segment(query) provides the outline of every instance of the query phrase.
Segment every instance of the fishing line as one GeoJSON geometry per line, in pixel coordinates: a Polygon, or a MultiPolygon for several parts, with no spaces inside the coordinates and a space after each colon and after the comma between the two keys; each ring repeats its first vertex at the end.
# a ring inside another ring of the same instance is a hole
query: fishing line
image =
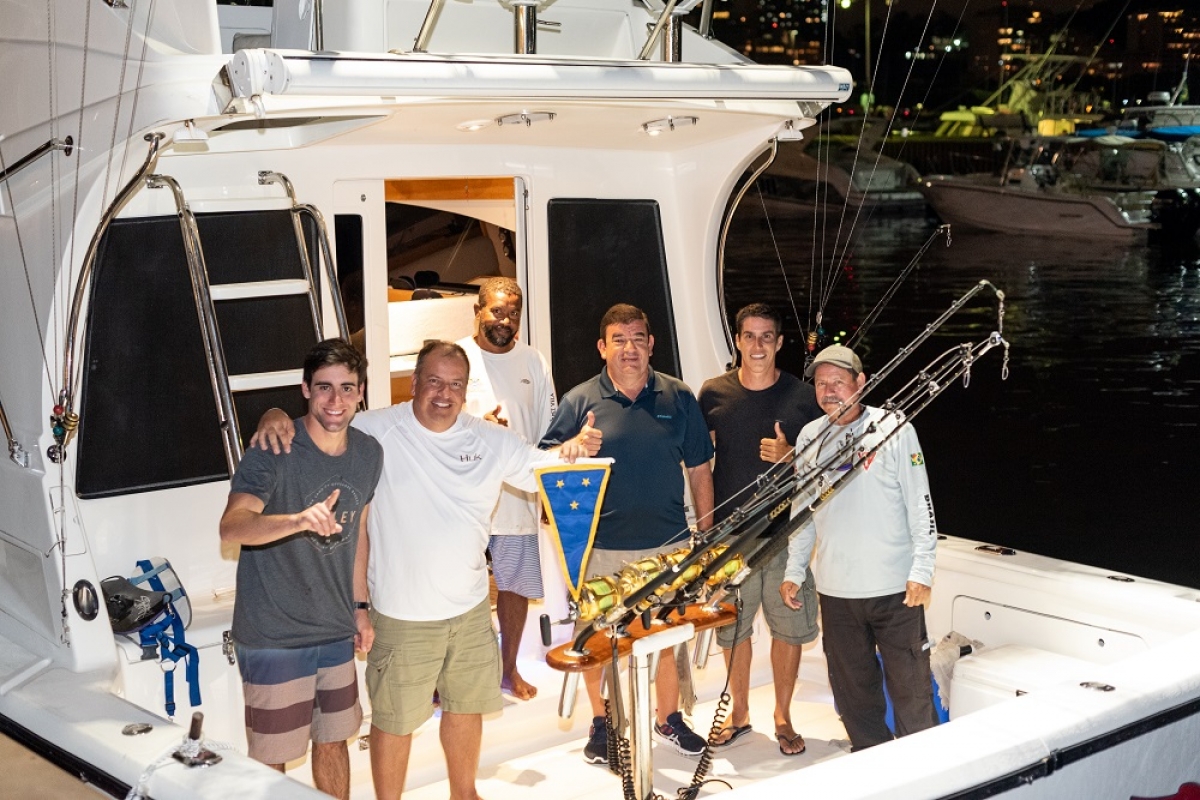
{"type": "Polygon", "coordinates": [[[950,225],[944,223],[935,230],[893,282],[886,292],[856,330],[846,342],[846,346],[853,348],[854,344],[863,337],[901,285],[919,264],[921,259],[939,235],[945,233],[948,247],[950,243],[950,225]]]}
{"type": "MultiPolygon", "coordinates": [[[[883,155],[882,150],[892,132],[897,112],[894,106],[891,117],[888,121],[879,145],[866,188],[862,192],[862,202],[859,203],[841,252],[835,255],[835,264],[842,264],[848,256],[852,243],[852,236],[858,225],[873,181],[883,155]]],[[[867,121],[864,117],[863,130],[859,137],[851,172],[850,186],[853,187],[862,146],[867,130],[867,121]]],[[[822,297],[821,311],[831,298],[838,279],[844,270],[832,270],[832,277],[822,297]]],[[[931,6],[918,42],[918,50],[923,45],[937,7],[936,0],[931,6]]],[[[916,59],[911,59],[898,97],[903,98],[916,66],[916,59]]],[[[884,34],[881,39],[880,56],[884,53],[888,24],[885,20],[884,34]]],[[[866,222],[874,215],[876,207],[868,211],[866,222]]],[[[891,7],[889,3],[887,20],[890,21],[891,7]]],[[[873,83],[869,92],[873,97],[873,83]]],[[[850,198],[847,194],[847,205],[850,198]]],[[[877,60],[876,71],[879,65],[877,60]]]]}
{"type": "MultiPolygon", "coordinates": [[[[88,3],[86,8],[82,52],[82,64],[78,110],[78,126],[75,139],[82,145],[86,144],[82,133],[86,106],[86,92],[90,51],[90,28],[92,3],[88,3]]],[[[73,234],[69,240],[68,254],[63,267],[63,280],[58,282],[58,300],[54,305],[54,352],[59,351],[60,307],[65,303],[70,295],[68,278],[74,263],[75,248],[78,237],[73,234]]],[[[74,165],[70,221],[73,230],[78,217],[80,177],[85,154],[81,149],[74,165]]],[[[62,331],[62,338],[66,337],[65,327],[62,331]]],[[[52,186],[58,186],[53,181],[52,186]]]]}
{"type": "Polygon", "coordinates": [[[793,314],[799,325],[800,317],[797,309],[787,273],[774,231],[761,188],[756,180],[755,185],[774,250],[781,269],[781,274],[785,284],[785,289],[793,314]]]}

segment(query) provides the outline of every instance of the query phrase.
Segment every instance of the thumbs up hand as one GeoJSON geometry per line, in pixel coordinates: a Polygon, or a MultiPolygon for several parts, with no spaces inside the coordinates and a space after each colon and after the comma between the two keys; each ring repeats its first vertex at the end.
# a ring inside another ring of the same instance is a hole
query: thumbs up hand
{"type": "Polygon", "coordinates": [[[501,426],[508,427],[509,423],[508,419],[503,416],[502,404],[498,404],[495,409],[487,413],[483,417],[484,420],[501,425],[501,426]]]}
{"type": "Polygon", "coordinates": [[[763,438],[760,442],[760,458],[764,461],[770,463],[777,463],[785,460],[790,456],[792,448],[782,430],[781,423],[777,420],[774,427],[775,433],[775,438],[763,438]]]}

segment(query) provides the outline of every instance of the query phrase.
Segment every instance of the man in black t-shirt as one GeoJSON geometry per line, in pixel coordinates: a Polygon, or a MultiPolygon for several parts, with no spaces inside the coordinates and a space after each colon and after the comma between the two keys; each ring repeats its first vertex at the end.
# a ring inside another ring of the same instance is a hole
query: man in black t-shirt
{"type": "MultiPolygon", "coordinates": [[[[741,308],[736,317],[736,346],[741,358],[739,367],[704,383],[698,398],[715,445],[714,484],[717,522],[753,496],[756,478],[789,453],[801,427],[822,415],[811,386],[776,366],[776,356],[783,343],[780,315],[766,304],[758,303],[741,308]]],[[[753,618],[761,604],[772,637],[771,654],[775,693],[774,727],[781,753],[790,756],[805,751],[804,738],[793,729],[790,706],[804,644],[813,641],[818,635],[816,597],[810,572],[803,585],[804,599],[802,609],[790,609],[782,602],[778,591],[788,556],[784,550],[767,565],[747,578],[739,588],[743,610],[737,622],[720,629],[717,634],[729,669],[733,706],[720,746],[731,744],[750,730],[748,699],[753,618]]],[[[788,521],[788,515],[780,515],[762,536],[770,536],[788,521]]]]}

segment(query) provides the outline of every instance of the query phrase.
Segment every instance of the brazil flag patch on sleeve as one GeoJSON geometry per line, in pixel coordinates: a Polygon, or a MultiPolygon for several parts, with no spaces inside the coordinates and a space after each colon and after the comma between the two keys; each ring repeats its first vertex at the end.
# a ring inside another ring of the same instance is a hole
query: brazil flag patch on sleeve
{"type": "Polygon", "coordinates": [[[910,454],[910,461],[912,466],[920,466],[924,465],[923,454],[920,452],[910,454]]]}

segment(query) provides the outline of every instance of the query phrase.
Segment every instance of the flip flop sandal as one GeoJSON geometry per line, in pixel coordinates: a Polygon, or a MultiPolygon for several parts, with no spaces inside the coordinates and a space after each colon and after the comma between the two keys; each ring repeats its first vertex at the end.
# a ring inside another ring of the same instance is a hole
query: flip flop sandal
{"type": "Polygon", "coordinates": [[[749,723],[743,726],[731,726],[725,729],[730,732],[729,738],[724,741],[711,745],[712,749],[722,749],[731,746],[740,738],[752,732],[752,727],[749,723]]]}
{"type": "Polygon", "coordinates": [[[777,733],[776,736],[779,743],[780,753],[787,757],[798,756],[806,751],[806,745],[801,734],[796,734],[790,738],[782,734],[777,733]],[[794,746],[798,741],[801,746],[800,749],[794,752],[789,752],[785,750],[785,746],[794,746]]]}

